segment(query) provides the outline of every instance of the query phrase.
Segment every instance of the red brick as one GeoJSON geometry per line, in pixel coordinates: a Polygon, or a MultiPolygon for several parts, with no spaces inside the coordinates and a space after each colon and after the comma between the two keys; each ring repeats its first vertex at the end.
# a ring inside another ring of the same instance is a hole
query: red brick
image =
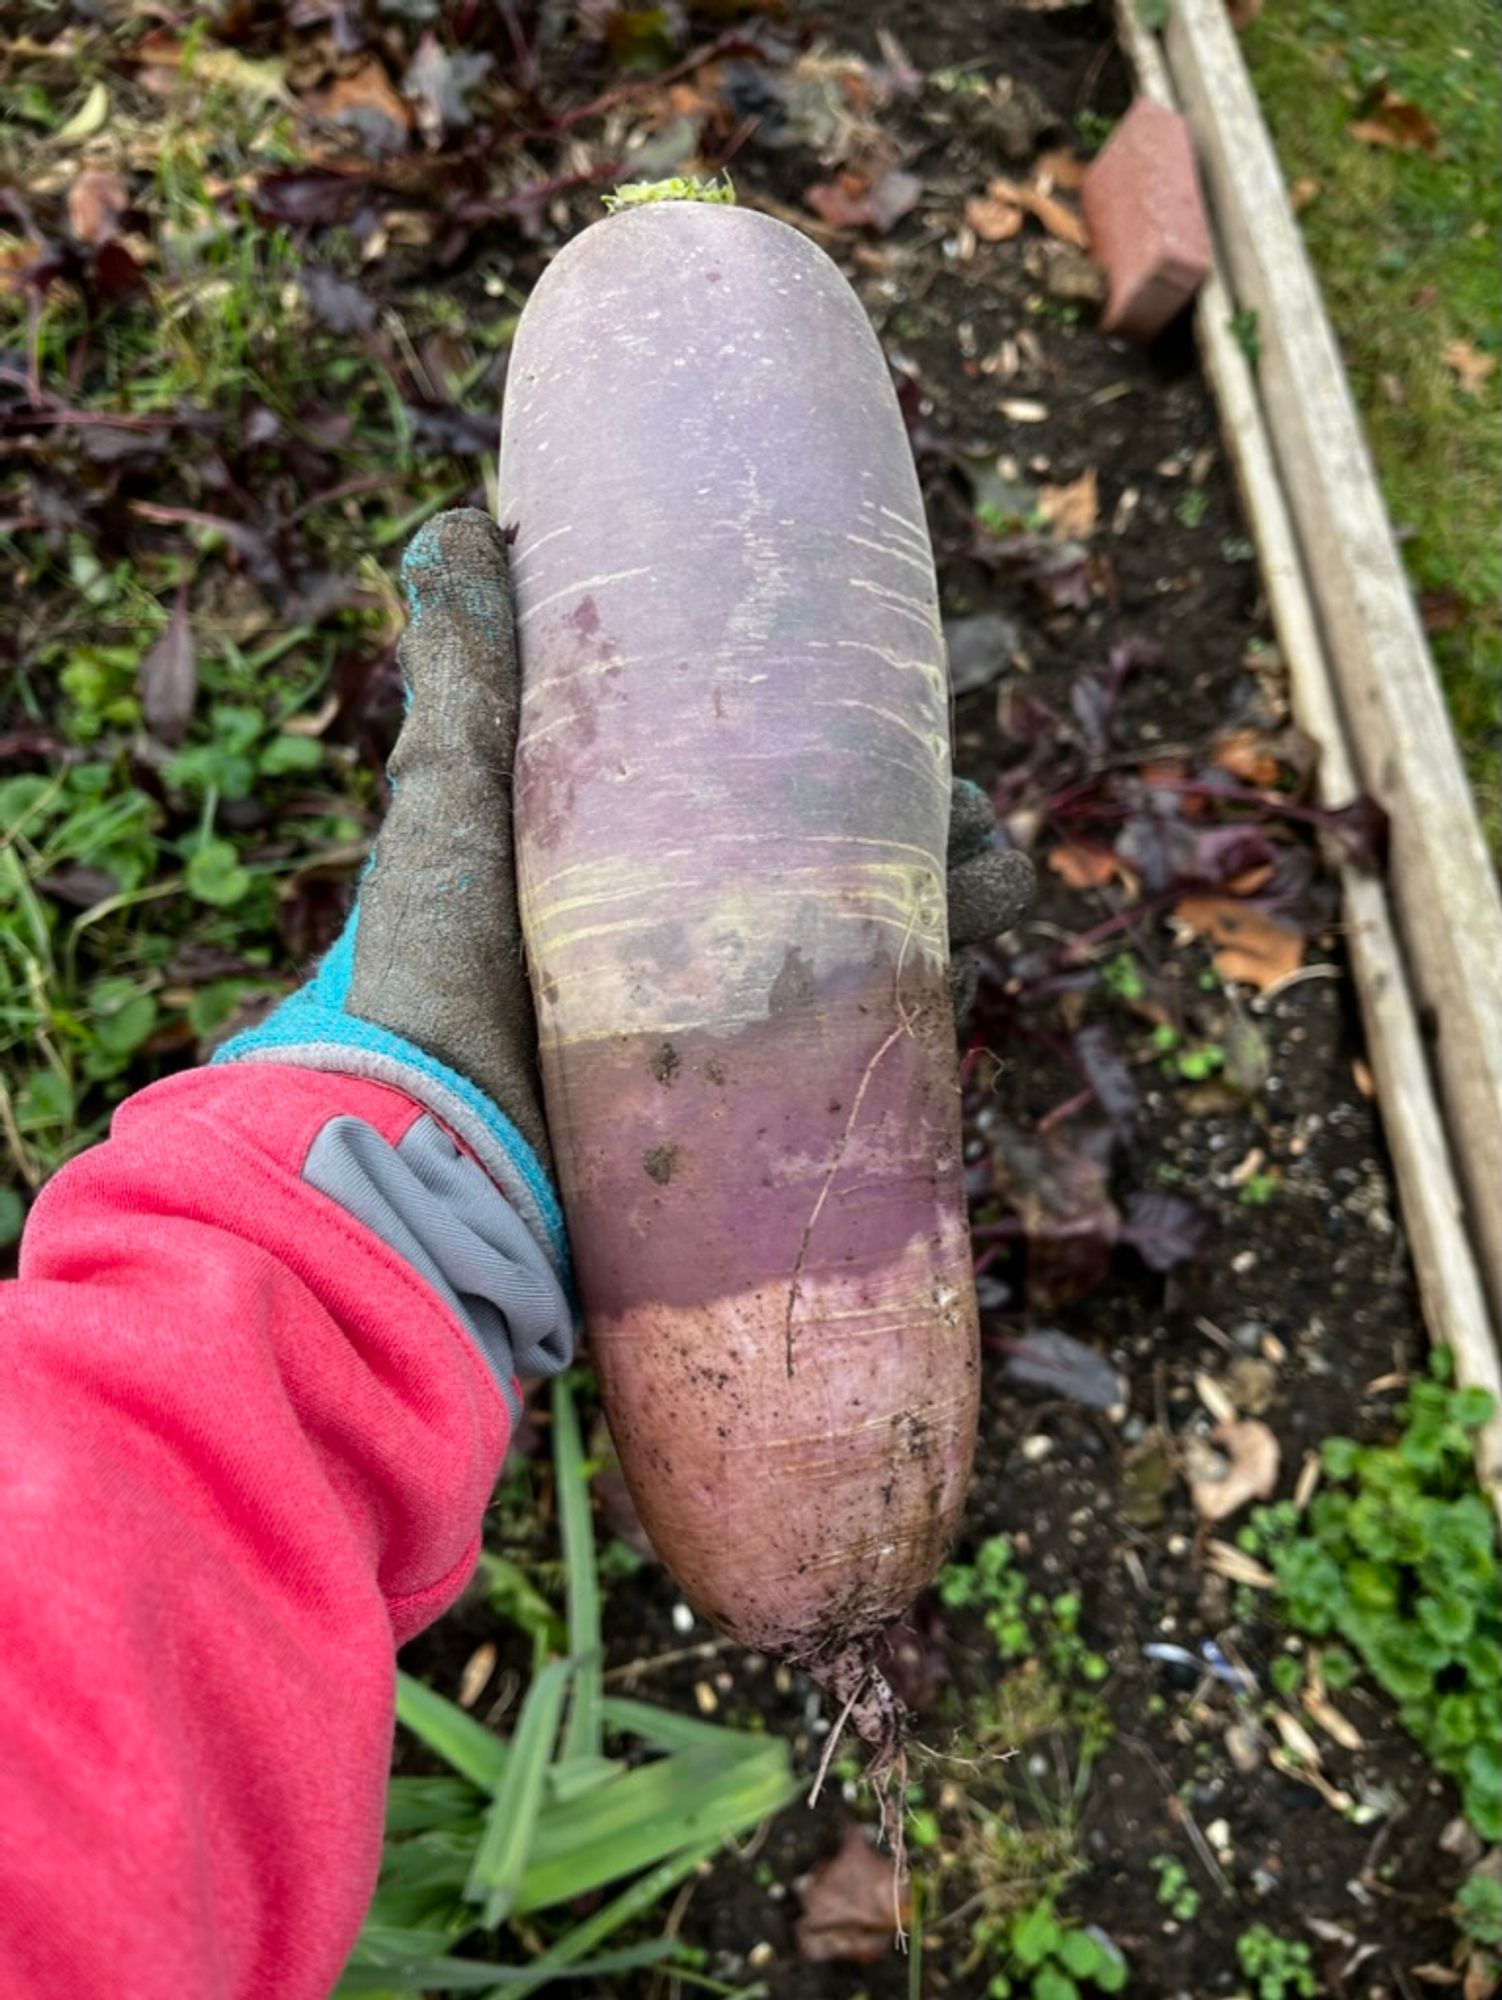
{"type": "Polygon", "coordinates": [[[1193,297],[1211,268],[1210,240],[1188,127],[1181,115],[1148,99],[1136,100],[1085,176],[1080,194],[1094,258],[1106,269],[1109,290],[1101,325],[1106,332],[1139,341],[1150,341],[1170,323],[1193,297]]]}

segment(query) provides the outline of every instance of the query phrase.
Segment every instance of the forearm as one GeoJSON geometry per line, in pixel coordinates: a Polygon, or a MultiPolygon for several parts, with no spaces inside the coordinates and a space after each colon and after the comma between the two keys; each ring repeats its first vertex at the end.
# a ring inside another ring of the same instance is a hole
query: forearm
{"type": "MultiPolygon", "coordinates": [[[[407,1203],[408,1257],[381,1240],[379,1211],[403,1206],[422,1109],[396,1091],[342,1077],[261,1065],[191,1073],[147,1092],[121,1110],[110,1142],[69,1167],[44,1193],[25,1239],[20,1280],[0,1292],[0,1582],[7,1636],[0,1654],[0,1987],[8,1994],[103,1991],[142,1996],[326,1995],[348,1951],[374,1882],[390,1744],[394,1647],[443,1610],[466,1581],[509,1430],[503,1375],[508,1315],[546,1266],[485,1221],[436,1228],[419,1189],[407,1203]],[[313,1182],[341,1174],[364,1221],[313,1182]]],[[[431,1129],[418,1165],[428,1180],[474,1175],[431,1129]]]]}

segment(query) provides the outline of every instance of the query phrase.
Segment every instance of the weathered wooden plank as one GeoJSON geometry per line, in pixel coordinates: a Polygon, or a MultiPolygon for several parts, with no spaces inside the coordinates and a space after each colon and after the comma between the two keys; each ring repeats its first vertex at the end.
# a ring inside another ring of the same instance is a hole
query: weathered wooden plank
{"type": "Polygon", "coordinates": [[[1256,376],[1263,414],[1301,546],[1342,716],[1361,783],[1389,810],[1393,829],[1391,900],[1425,1031],[1429,1034],[1468,1220],[1494,1313],[1502,1313],[1502,904],[1434,670],[1384,508],[1338,349],[1223,0],[1174,0],[1164,42],[1172,86],[1194,132],[1218,238],[1237,301],[1256,310],[1261,355],[1256,376]]]}
{"type": "MultiPolygon", "coordinates": [[[[1403,957],[1383,886],[1346,864],[1341,873],[1349,955],[1425,1317],[1433,1338],[1451,1347],[1461,1383],[1488,1388],[1500,1412],[1477,1438],[1478,1471],[1502,1512],[1502,1360],[1466,1221],[1450,1146],[1403,957]]],[[[1250,367],[1231,329],[1232,303],[1218,266],[1196,304],[1196,332],[1254,538],[1298,724],[1320,747],[1319,790],[1325,804],[1341,805],[1357,790],[1356,775],[1302,559],[1250,367]]],[[[1143,29],[1129,0],[1119,0],[1121,37],[1142,93],[1173,106],[1174,91],[1157,42],[1143,29]]]]}

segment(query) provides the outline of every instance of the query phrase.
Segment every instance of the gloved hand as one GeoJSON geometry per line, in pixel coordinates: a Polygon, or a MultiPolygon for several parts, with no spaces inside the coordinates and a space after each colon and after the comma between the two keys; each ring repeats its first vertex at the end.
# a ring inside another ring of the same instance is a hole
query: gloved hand
{"type": "MultiPolygon", "coordinates": [[[[535,1020],[524,965],[513,860],[511,787],[519,702],[519,677],[507,559],[501,533],[487,514],[465,508],[438,516],[416,535],[402,564],[410,621],[398,655],[409,695],[408,714],[389,763],[393,797],[350,921],[312,980],[255,1028],[226,1044],[215,1060],[274,1060],[351,1073],[390,1083],[424,1103],[506,1190],[561,1275],[568,1260],[537,1076],[535,1020]]],[[[995,815],[981,790],[961,780],[955,786],[949,842],[949,912],[957,1015],[975,988],[974,946],[1010,927],[1030,903],[1034,875],[1026,856],[995,848],[995,815]]]]}
{"type": "Polygon", "coordinates": [[[962,1020],[974,997],[979,971],[978,948],[1014,926],[1031,906],[1035,890],[1035,873],[1030,859],[1020,851],[997,848],[995,811],[985,793],[971,782],[958,778],[953,785],[948,843],[948,915],[951,955],[950,984],[956,1024],[962,1020]]]}
{"type": "Polygon", "coordinates": [[[402,564],[410,620],[398,654],[409,708],[389,765],[393,796],[349,922],[311,980],[256,1027],[224,1045],[215,1061],[278,1061],[349,1073],[390,1084],[423,1103],[470,1151],[508,1196],[566,1284],[568,1257],[538,1089],[534,1016],[523,960],[512,849],[511,788],[520,686],[508,572],[502,533],[486,514],[465,508],[438,516],[415,535],[402,564]]]}

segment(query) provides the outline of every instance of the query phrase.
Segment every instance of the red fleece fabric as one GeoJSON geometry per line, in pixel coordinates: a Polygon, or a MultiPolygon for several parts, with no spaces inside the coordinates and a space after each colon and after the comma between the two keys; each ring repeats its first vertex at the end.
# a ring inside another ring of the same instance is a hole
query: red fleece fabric
{"type": "Polygon", "coordinates": [[[395,1145],[423,1111],[397,1091],[346,1078],[259,1063],[189,1072],[143,1092],[120,1109],[109,1141],[64,1169],[42,1194],[25,1234],[19,1280],[0,1288],[0,1990],[7,2000],[107,1993],[119,2000],[296,2000],[329,1994],[345,1962],[375,1884],[393,1726],[394,1650],[452,1602],[476,1564],[481,1520],[509,1440],[505,1404],[453,1313],[392,1250],[299,1176],[313,1138],[334,1116],[361,1117],[395,1145]]]}

